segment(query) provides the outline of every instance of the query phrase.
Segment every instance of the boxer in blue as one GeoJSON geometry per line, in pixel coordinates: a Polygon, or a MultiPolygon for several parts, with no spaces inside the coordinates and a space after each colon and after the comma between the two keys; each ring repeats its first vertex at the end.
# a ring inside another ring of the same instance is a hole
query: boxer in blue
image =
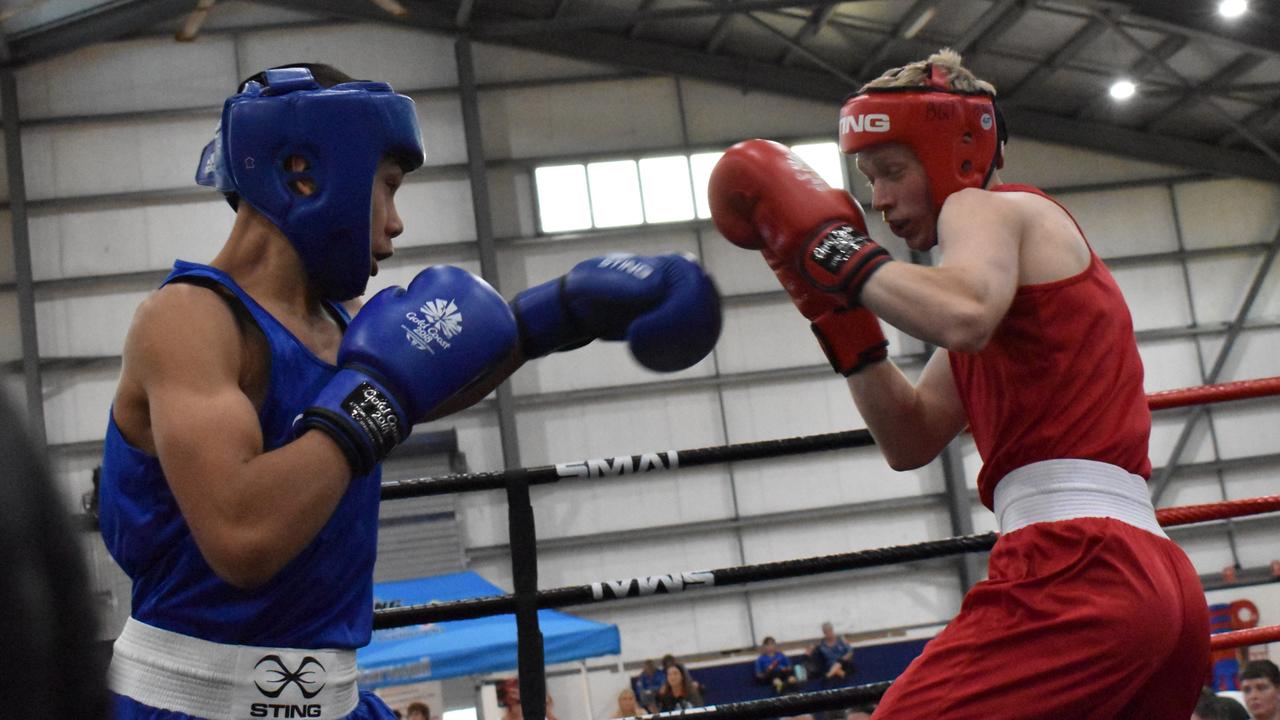
{"type": "Polygon", "coordinates": [[[481,399],[526,360],[600,339],[627,340],[637,361],[660,372],[690,367],[709,353],[720,331],[719,298],[708,276],[688,257],[614,255],[583,261],[562,278],[531,288],[507,302],[482,280],[456,267],[429,266],[405,288],[388,288],[348,315],[404,227],[394,205],[396,188],[425,158],[413,102],[382,83],[357,82],[324,65],[270,69],[248,80],[224,105],[220,126],[202,157],[196,181],[222,191],[238,212],[227,242],[208,266],[179,261],[161,287],[140,305],[126,339],[123,369],[107,427],[101,490],[101,527],[108,548],[133,581],[132,614],[115,645],[109,676],[117,719],[392,718],[382,701],[356,688],[354,650],[370,640],[381,460],[421,421],[446,415],[481,399]]]}

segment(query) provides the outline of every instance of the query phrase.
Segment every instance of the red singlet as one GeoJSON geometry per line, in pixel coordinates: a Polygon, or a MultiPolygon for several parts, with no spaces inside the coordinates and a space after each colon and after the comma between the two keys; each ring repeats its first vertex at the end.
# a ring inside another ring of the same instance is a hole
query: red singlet
{"type": "MultiPolygon", "coordinates": [[[[975,443],[984,463],[977,480],[982,503],[992,509],[994,487],[1005,474],[1019,467],[1043,460],[1070,458],[1107,462],[1148,479],[1151,471],[1148,449],[1151,419],[1143,387],[1143,369],[1135,341],[1131,315],[1112,275],[1090,248],[1091,264],[1077,275],[1048,283],[1018,287],[1009,311],[986,346],[978,354],[948,352],[955,382],[968,416],[975,443]]],[[[1004,184],[991,189],[1000,192],[1027,192],[1054,200],[1032,186],[1004,184]]]]}

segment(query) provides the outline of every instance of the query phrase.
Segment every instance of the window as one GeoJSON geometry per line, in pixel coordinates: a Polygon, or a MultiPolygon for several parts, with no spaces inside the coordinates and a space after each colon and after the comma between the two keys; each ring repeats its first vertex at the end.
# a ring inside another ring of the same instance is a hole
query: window
{"type": "Polygon", "coordinates": [[[538,189],[538,206],[541,225],[544,232],[558,232],[591,228],[591,205],[588,193],[585,168],[581,165],[539,167],[535,171],[535,182],[538,189]]]}
{"type": "Polygon", "coordinates": [[[644,215],[637,172],[636,162],[632,160],[591,163],[586,166],[589,181],[592,215],[595,227],[600,228],[636,225],[644,222],[644,215]]]}
{"type": "MultiPolygon", "coordinates": [[[[711,172],[723,153],[716,151],[683,155],[613,160],[579,164],[537,167],[534,172],[542,232],[550,233],[597,228],[607,228],[711,218],[707,188],[711,172]]],[[[835,142],[795,144],[791,149],[833,187],[845,188],[843,159],[835,142]]]]}
{"type": "Polygon", "coordinates": [[[691,220],[695,217],[694,198],[691,182],[689,157],[675,156],[641,159],[639,165],[646,222],[655,223],[691,220]]]}

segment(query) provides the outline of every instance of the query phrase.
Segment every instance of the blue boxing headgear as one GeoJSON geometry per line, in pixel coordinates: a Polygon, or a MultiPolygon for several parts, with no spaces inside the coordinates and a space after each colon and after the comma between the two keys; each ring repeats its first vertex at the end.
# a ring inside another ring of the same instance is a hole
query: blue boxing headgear
{"type": "Polygon", "coordinates": [[[305,67],[266,70],[267,86],[251,81],[240,92],[226,100],[215,138],[205,147],[196,176],[197,183],[235,194],[275,224],[296,247],[309,277],[324,298],[342,301],[364,293],[371,263],[371,208],[373,180],[382,157],[392,155],[408,173],[424,164],[424,150],[413,101],[382,82],[355,81],[322,88],[305,67]]]}

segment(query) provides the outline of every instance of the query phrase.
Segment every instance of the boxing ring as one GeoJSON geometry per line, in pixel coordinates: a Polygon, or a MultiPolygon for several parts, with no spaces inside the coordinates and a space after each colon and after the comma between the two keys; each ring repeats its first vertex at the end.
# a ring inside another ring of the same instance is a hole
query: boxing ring
{"type": "MultiPolygon", "coordinates": [[[[516,615],[520,690],[524,720],[542,720],[545,713],[544,657],[537,610],[615,601],[650,595],[694,592],[703,589],[875,567],[991,550],[999,534],[991,532],[836,554],[706,570],[678,571],[662,575],[598,581],[587,584],[545,589],[538,588],[536,537],[530,487],[563,481],[607,478],[615,475],[678,471],[684,468],[874,445],[869,430],[849,431],[683,450],[666,450],[493,472],[471,473],[386,482],[382,487],[382,500],[498,489],[506,490],[514,592],[510,594],[376,610],[374,614],[375,630],[512,613],[516,615]]],[[[884,682],[664,713],[701,718],[770,718],[839,709],[879,699],[891,684],[884,682]]],[[[1280,376],[1158,392],[1147,396],[1152,411],[1280,395],[1280,376]]],[[[1280,495],[1158,509],[1156,513],[1160,526],[1171,527],[1280,511],[1280,495]]],[[[1280,640],[1279,625],[1215,634],[1210,638],[1213,651],[1280,640]]]]}

